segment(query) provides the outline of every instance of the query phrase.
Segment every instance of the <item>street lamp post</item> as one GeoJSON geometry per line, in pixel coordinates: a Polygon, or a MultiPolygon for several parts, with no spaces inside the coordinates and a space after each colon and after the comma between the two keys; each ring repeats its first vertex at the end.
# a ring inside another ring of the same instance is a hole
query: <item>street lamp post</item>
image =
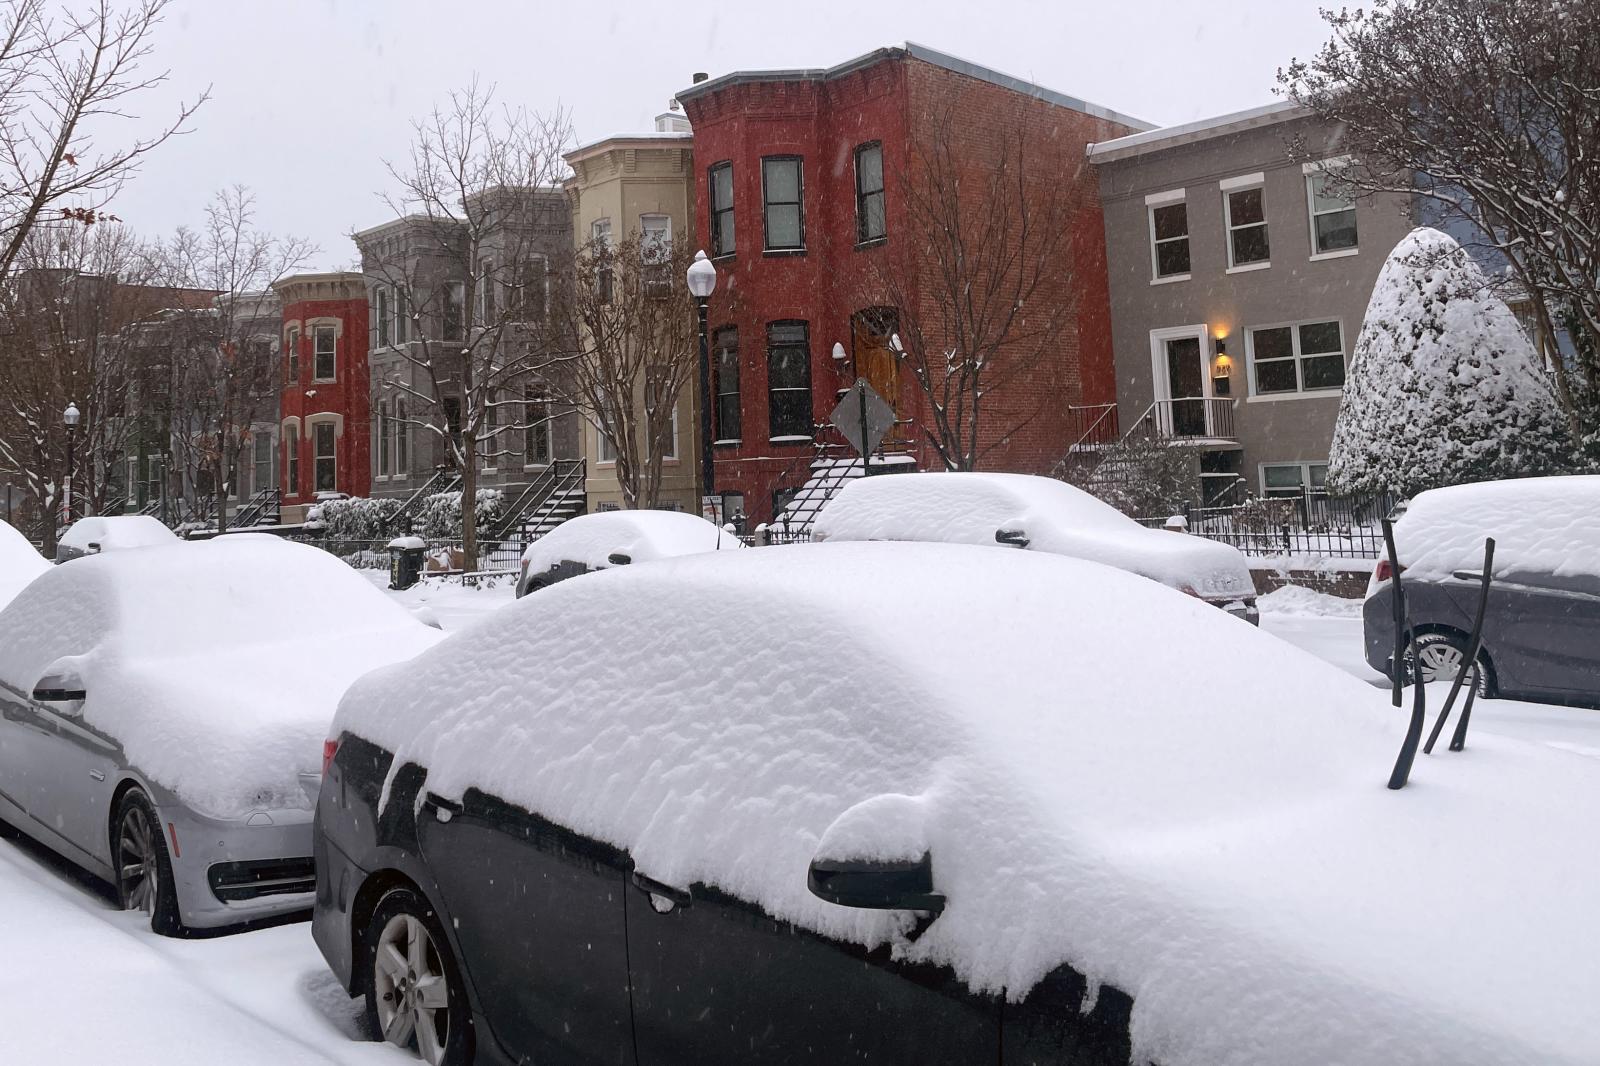
{"type": "Polygon", "coordinates": [[[81,417],[80,413],[74,402],[70,401],[63,414],[63,422],[67,431],[67,467],[64,491],[65,513],[65,522],[69,525],[72,521],[73,491],[76,433],[81,417]]]}
{"type": "Polygon", "coordinates": [[[700,440],[701,460],[699,494],[703,511],[713,489],[712,425],[709,346],[707,319],[708,300],[716,286],[716,271],[703,250],[697,252],[694,260],[686,272],[687,285],[697,304],[699,353],[700,440]]]}

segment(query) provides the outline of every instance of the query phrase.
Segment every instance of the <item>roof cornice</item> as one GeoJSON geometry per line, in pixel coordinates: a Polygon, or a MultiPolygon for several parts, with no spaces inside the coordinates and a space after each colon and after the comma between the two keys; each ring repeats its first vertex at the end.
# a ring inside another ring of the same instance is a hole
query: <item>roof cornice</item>
{"type": "Polygon", "coordinates": [[[1177,125],[1149,130],[1108,141],[1091,144],[1086,148],[1089,161],[1098,164],[1112,162],[1233,133],[1297,120],[1313,116],[1315,112],[1289,101],[1279,101],[1267,105],[1177,125]]]}

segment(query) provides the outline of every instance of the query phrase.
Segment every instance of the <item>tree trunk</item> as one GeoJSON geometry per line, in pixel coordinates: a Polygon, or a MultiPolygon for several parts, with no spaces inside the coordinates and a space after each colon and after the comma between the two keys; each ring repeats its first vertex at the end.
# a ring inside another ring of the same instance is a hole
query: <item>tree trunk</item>
{"type": "Polygon", "coordinates": [[[474,433],[464,427],[462,433],[463,474],[461,503],[461,514],[463,569],[469,572],[478,570],[477,561],[478,553],[476,519],[476,505],[478,466],[474,433]]]}

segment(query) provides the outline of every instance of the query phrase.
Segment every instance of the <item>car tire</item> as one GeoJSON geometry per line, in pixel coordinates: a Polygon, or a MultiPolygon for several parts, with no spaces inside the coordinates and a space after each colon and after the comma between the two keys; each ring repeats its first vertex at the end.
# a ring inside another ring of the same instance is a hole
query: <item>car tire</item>
{"type": "MultiPolygon", "coordinates": [[[[1467,639],[1454,633],[1429,632],[1417,636],[1408,654],[1408,676],[1415,676],[1414,662],[1420,662],[1423,679],[1429,683],[1453,681],[1456,673],[1466,658],[1467,639]]],[[[1493,694],[1493,670],[1487,654],[1480,648],[1478,658],[1479,668],[1476,683],[1477,694],[1481,698],[1490,698],[1493,694]]]]}
{"type": "Polygon", "coordinates": [[[432,1066],[462,1066],[472,1060],[471,1014],[460,974],[439,919],[427,901],[411,888],[397,888],[387,893],[376,906],[363,934],[359,956],[364,976],[366,1027],[373,1037],[407,1049],[432,1066]]]}
{"type": "Polygon", "coordinates": [[[184,931],[179,912],[173,872],[160,820],[149,798],[141,789],[132,788],[123,795],[112,824],[111,849],[118,900],[122,909],[142,911],[149,916],[152,931],[159,935],[179,937],[184,931]]]}

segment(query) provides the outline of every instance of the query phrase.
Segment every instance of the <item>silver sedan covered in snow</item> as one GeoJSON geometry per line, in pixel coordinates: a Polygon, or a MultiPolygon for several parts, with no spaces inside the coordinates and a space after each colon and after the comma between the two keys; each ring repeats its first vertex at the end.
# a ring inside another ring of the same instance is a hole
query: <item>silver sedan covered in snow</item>
{"type": "Polygon", "coordinates": [[[332,555],[265,536],[237,535],[207,543],[138,548],[89,556],[41,575],[0,612],[0,818],[117,887],[122,906],[146,912],[157,932],[226,925],[309,907],[312,882],[310,823],[321,775],[320,757],[332,711],[348,683],[370,669],[407,658],[432,644],[441,635],[417,622],[332,555]]]}

